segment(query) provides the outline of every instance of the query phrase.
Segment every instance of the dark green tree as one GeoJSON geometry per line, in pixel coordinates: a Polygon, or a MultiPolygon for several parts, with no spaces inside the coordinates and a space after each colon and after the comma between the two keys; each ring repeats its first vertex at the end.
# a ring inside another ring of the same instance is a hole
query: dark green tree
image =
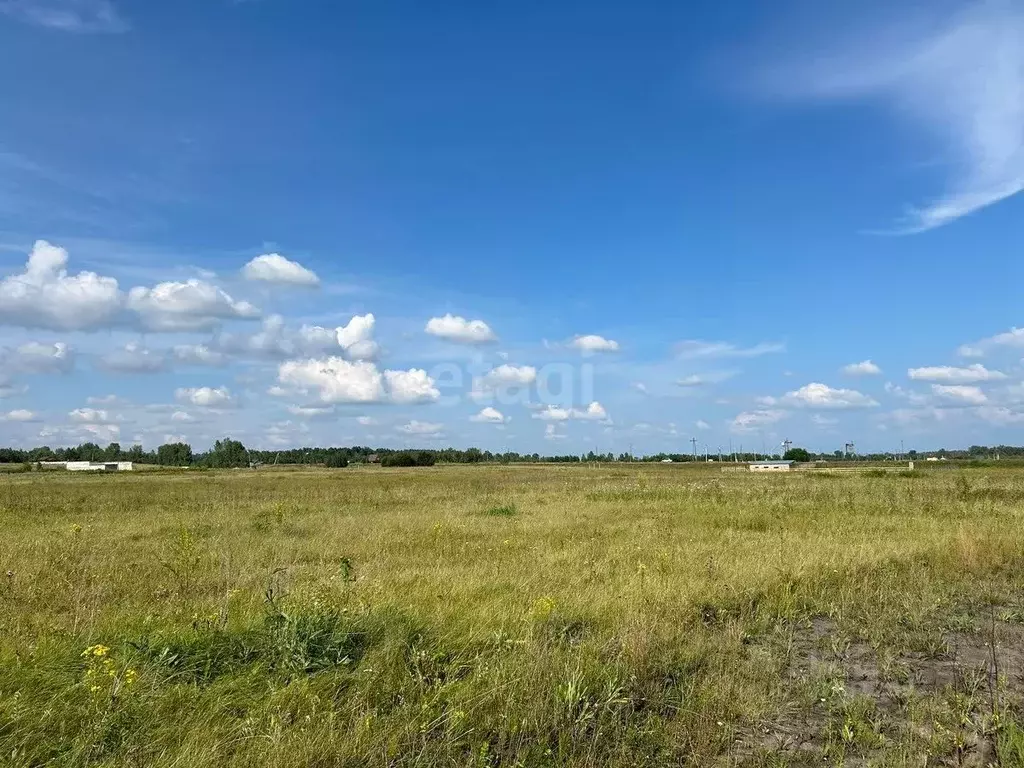
{"type": "Polygon", "coordinates": [[[157,464],[164,466],[190,466],[193,460],[193,453],[190,445],[183,443],[172,443],[159,446],[156,453],[157,464]]]}
{"type": "Polygon", "coordinates": [[[245,447],[240,441],[236,441],[229,438],[216,441],[212,449],[207,456],[207,461],[211,467],[220,468],[226,468],[245,467],[249,465],[248,453],[245,447]]]}
{"type": "Polygon", "coordinates": [[[783,460],[798,462],[807,462],[811,461],[811,455],[805,448],[790,448],[783,456],[783,460]]]}

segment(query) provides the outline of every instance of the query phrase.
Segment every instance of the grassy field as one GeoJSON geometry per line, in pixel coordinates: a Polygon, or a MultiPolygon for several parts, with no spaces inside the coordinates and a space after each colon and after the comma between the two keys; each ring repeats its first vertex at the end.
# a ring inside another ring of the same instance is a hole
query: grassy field
{"type": "Polygon", "coordinates": [[[1024,471],[986,470],[877,474],[760,476],[681,466],[619,465],[203,472],[89,476],[54,473],[0,474],[0,764],[16,766],[305,766],[1024,765],[1024,471]]]}

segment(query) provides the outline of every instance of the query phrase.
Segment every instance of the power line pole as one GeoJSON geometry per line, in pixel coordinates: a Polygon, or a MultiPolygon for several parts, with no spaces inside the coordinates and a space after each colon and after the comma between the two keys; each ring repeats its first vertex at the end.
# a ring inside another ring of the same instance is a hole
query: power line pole
{"type": "Polygon", "coordinates": [[[696,461],[697,455],[697,441],[696,437],[691,437],[693,461],[696,461]]]}

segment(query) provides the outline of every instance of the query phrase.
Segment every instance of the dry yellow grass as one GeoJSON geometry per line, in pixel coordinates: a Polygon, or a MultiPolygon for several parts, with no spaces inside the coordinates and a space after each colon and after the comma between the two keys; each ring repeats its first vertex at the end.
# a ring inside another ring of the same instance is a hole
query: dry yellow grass
{"type": "MultiPolygon", "coordinates": [[[[941,659],[952,618],[981,633],[988,610],[1012,624],[1024,560],[1024,475],[1006,471],[869,476],[721,474],[704,468],[620,465],[194,472],[98,476],[35,473],[0,475],[0,570],[9,571],[0,592],[0,757],[14,765],[325,765],[776,765],[871,760],[893,765],[930,751],[936,760],[959,759],[934,722],[922,729],[914,718],[938,719],[955,691],[934,690],[926,703],[906,703],[884,728],[841,690],[813,699],[830,669],[795,677],[796,653],[815,617],[827,617],[836,638],[868,644],[883,659],[928,650],[941,659]],[[777,745],[763,736],[806,707],[805,745],[777,745]]],[[[970,737],[1010,756],[1017,743],[1014,682],[1004,681],[997,712],[969,712],[970,737]]]]}

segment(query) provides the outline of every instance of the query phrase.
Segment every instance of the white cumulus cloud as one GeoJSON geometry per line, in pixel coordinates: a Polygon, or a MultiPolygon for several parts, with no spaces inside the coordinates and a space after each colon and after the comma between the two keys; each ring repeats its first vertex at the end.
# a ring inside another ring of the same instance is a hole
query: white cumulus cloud
{"type": "Polygon", "coordinates": [[[964,385],[949,385],[933,384],[932,389],[933,393],[940,398],[960,403],[971,405],[983,405],[988,402],[988,398],[980,388],[976,386],[964,385]]]}
{"type": "Polygon", "coordinates": [[[337,328],[335,332],[338,345],[344,349],[348,357],[355,360],[373,360],[378,356],[379,348],[373,338],[375,326],[375,316],[371,313],[360,316],[354,316],[347,325],[337,328]]]}
{"type": "Polygon", "coordinates": [[[374,363],[367,361],[352,361],[336,356],[326,358],[286,361],[279,366],[278,379],[281,384],[291,386],[302,392],[314,392],[323,403],[368,403],[383,402],[406,403],[429,402],[439,399],[440,393],[433,379],[422,369],[380,371],[374,363]]]}
{"type": "Polygon", "coordinates": [[[599,402],[593,401],[584,409],[568,408],[550,405],[532,414],[532,418],[548,421],[558,422],[572,420],[607,421],[608,417],[606,409],[599,402]]]}
{"type": "Polygon", "coordinates": [[[280,284],[314,287],[320,285],[320,280],[316,273],[296,262],[276,253],[259,255],[243,266],[242,275],[249,280],[280,284]]]}
{"type": "Polygon", "coordinates": [[[447,314],[442,317],[431,318],[424,329],[426,333],[454,342],[472,344],[479,344],[497,341],[497,337],[487,323],[481,320],[468,320],[460,316],[447,314]]]}
{"type": "Polygon", "coordinates": [[[239,319],[248,320],[260,317],[260,311],[249,302],[236,300],[219,288],[202,280],[192,279],[184,282],[166,282],[157,284],[151,288],[139,287],[132,288],[128,295],[126,307],[138,315],[141,323],[148,331],[173,332],[207,330],[217,327],[222,320],[239,319]]]}
{"type": "Polygon", "coordinates": [[[440,392],[436,386],[434,381],[423,369],[412,369],[408,370],[385,370],[384,375],[390,399],[394,403],[404,404],[434,402],[440,398],[440,392]]]}
{"type": "Polygon", "coordinates": [[[505,416],[499,411],[492,407],[485,407],[478,413],[470,417],[470,421],[481,423],[504,424],[507,420],[505,416]]]}
{"type": "Polygon", "coordinates": [[[204,386],[196,388],[180,388],[175,391],[175,398],[180,402],[204,408],[220,408],[232,406],[235,402],[230,390],[226,387],[213,388],[204,386]]]}
{"type": "Polygon", "coordinates": [[[782,403],[795,406],[816,409],[851,409],[878,406],[877,402],[868,396],[855,390],[838,388],[833,388],[821,383],[813,382],[793,391],[789,392],[780,399],[782,403]]]}
{"type": "Polygon", "coordinates": [[[81,424],[102,424],[111,422],[110,414],[107,410],[88,408],[80,408],[69,412],[68,417],[70,421],[81,424]]]}
{"type": "Polygon", "coordinates": [[[0,415],[0,421],[24,423],[35,422],[39,420],[37,414],[32,411],[24,409],[16,409],[0,415]]]}
{"type": "Polygon", "coordinates": [[[508,364],[503,364],[474,379],[470,396],[476,399],[485,399],[497,391],[502,390],[510,390],[528,386],[535,382],[537,378],[536,368],[529,366],[516,366],[508,364]]]}
{"type": "Polygon", "coordinates": [[[0,280],[0,324],[65,331],[95,329],[112,324],[121,310],[123,298],[115,279],[84,271],[76,275],[68,275],[66,268],[69,259],[67,251],[44,240],[39,240],[35,244],[29,256],[24,272],[0,280]]]}
{"type": "Polygon", "coordinates": [[[584,352],[612,352],[619,351],[620,346],[617,341],[605,338],[600,335],[577,335],[569,345],[584,352]]]}

